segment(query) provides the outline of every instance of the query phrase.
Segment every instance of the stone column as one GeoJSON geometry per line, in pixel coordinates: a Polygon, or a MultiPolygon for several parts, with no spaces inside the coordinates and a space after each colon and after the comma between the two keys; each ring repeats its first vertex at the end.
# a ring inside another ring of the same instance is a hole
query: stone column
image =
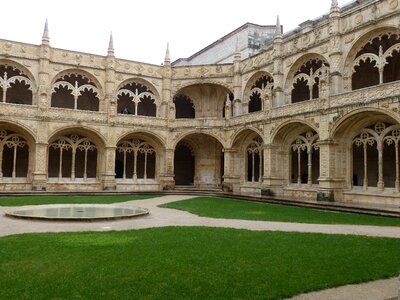
{"type": "Polygon", "coordinates": [[[236,161],[237,150],[235,149],[230,148],[228,149],[224,149],[224,174],[223,179],[224,181],[223,186],[223,190],[226,192],[240,192],[240,176],[236,174],[235,173],[234,166],[236,162],[235,159],[236,161]]]}
{"type": "Polygon", "coordinates": [[[319,188],[317,194],[317,201],[335,201],[335,193],[340,192],[343,188],[343,180],[336,179],[335,159],[336,154],[336,150],[338,146],[332,139],[318,141],[320,152],[320,165],[319,188]]]}
{"type": "MultiPolygon", "coordinates": [[[[279,174],[279,170],[277,168],[277,164],[279,147],[275,145],[271,144],[263,145],[264,163],[263,188],[282,186],[283,185],[281,174],[279,174]]],[[[278,166],[282,168],[282,165],[278,166]]]]}
{"type": "Polygon", "coordinates": [[[103,187],[104,190],[112,190],[110,191],[116,190],[115,169],[115,163],[116,147],[114,146],[105,146],[103,156],[105,160],[104,165],[105,165],[105,169],[102,177],[103,187]]]}
{"type": "Polygon", "coordinates": [[[115,88],[116,90],[115,83],[115,61],[113,41],[112,35],[110,35],[110,38],[108,50],[106,58],[106,63],[105,94],[105,98],[102,105],[101,104],[100,110],[107,111],[108,115],[108,119],[109,123],[113,123],[117,112],[117,100],[115,97],[115,88]]]}
{"type": "Polygon", "coordinates": [[[281,106],[285,104],[285,98],[283,86],[284,82],[283,73],[283,45],[282,30],[278,15],[276,26],[274,38],[273,43],[274,50],[273,54],[273,58],[274,66],[273,71],[274,87],[273,92],[272,107],[281,106]]]}
{"type": "Polygon", "coordinates": [[[233,115],[236,116],[244,114],[242,105],[243,101],[241,93],[242,93],[242,82],[241,69],[240,71],[241,65],[241,55],[239,47],[237,42],[235,55],[234,56],[233,67],[234,65],[233,87],[234,91],[233,110],[233,115]]]}
{"type": "Polygon", "coordinates": [[[337,5],[337,3],[333,3],[331,9],[329,16],[329,27],[330,43],[329,47],[330,67],[330,95],[335,95],[339,94],[342,90],[343,79],[341,73],[342,51],[342,42],[340,34],[340,9],[337,5]]]}
{"type": "Polygon", "coordinates": [[[45,191],[47,182],[47,159],[48,155],[47,154],[48,144],[43,142],[36,142],[34,151],[32,156],[31,154],[29,159],[33,159],[35,163],[34,166],[34,170],[32,174],[32,189],[36,191],[45,191]]]}
{"type": "Polygon", "coordinates": [[[160,110],[158,114],[159,117],[166,118],[169,120],[175,120],[175,106],[173,102],[171,90],[172,82],[172,70],[170,57],[168,44],[164,61],[162,77],[162,96],[160,110]]]}
{"type": "Polygon", "coordinates": [[[175,185],[174,174],[174,149],[165,149],[165,158],[164,173],[160,175],[160,184],[162,189],[165,190],[169,190],[174,189],[175,185]]]}

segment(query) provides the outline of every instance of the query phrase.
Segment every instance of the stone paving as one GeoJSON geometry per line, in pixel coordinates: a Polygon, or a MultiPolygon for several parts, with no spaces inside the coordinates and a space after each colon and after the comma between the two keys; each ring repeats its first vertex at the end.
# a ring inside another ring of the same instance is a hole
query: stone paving
{"type": "MultiPolygon", "coordinates": [[[[396,238],[400,238],[400,228],[396,227],[345,225],[331,225],[275,222],[208,218],[194,215],[188,212],[157,207],[158,205],[174,201],[189,199],[194,196],[176,195],[169,195],[151,199],[130,201],[113,204],[117,206],[127,207],[134,206],[140,206],[150,210],[150,214],[142,217],[112,221],[84,222],[49,221],[34,221],[5,217],[4,212],[16,209],[15,207],[0,207],[0,236],[23,233],[46,232],[101,231],[138,229],[155,227],[176,226],[196,226],[219,227],[264,231],[281,231],[338,234],[346,234],[396,238]]],[[[399,281],[395,278],[357,285],[353,285],[296,296],[292,299],[332,299],[351,300],[361,299],[365,300],[392,299],[398,296],[399,281]]],[[[28,208],[33,206],[22,206],[17,209],[28,208]]],[[[56,207],[61,205],[50,205],[56,207]]]]}

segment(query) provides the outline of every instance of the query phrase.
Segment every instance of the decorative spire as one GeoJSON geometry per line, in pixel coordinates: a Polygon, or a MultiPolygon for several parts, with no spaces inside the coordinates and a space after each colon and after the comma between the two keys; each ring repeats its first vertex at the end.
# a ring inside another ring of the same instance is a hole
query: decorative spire
{"type": "Polygon", "coordinates": [[[49,34],[48,25],[48,21],[46,17],[46,19],[44,29],[43,35],[42,38],[42,44],[46,44],[48,45],[50,41],[49,34]]]}
{"type": "Polygon", "coordinates": [[[277,37],[281,37],[282,35],[280,21],[279,15],[277,15],[277,18],[275,32],[275,38],[277,37]]]}
{"type": "Polygon", "coordinates": [[[331,13],[338,12],[340,11],[339,4],[338,6],[338,1],[336,0],[331,0],[331,13]]]}
{"type": "Polygon", "coordinates": [[[167,42],[166,54],[165,55],[164,64],[168,64],[167,63],[169,64],[171,62],[170,55],[169,46],[169,42],[167,42]]]}
{"type": "Polygon", "coordinates": [[[109,42],[108,51],[108,55],[110,56],[114,56],[114,49],[113,36],[111,31],[110,34],[109,42]]]}

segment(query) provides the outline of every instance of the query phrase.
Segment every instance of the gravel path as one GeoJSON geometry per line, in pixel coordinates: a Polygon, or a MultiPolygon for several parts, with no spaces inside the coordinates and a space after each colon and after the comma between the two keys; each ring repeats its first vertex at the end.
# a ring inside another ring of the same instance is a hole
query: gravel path
{"type": "MultiPolygon", "coordinates": [[[[0,207],[0,236],[23,233],[46,232],[101,231],[138,229],[155,227],[176,226],[194,226],[223,227],[263,231],[281,231],[336,234],[346,234],[370,236],[400,238],[400,228],[396,227],[345,225],[333,225],[275,222],[225,219],[217,219],[197,216],[187,212],[157,207],[158,205],[174,201],[193,198],[193,196],[175,195],[169,195],[156,198],[124,202],[113,204],[117,206],[127,207],[138,206],[151,210],[149,215],[135,218],[112,221],[82,222],[47,221],[36,221],[10,218],[5,216],[4,212],[16,209],[15,207],[0,207]]],[[[397,299],[398,293],[399,281],[395,278],[362,284],[346,286],[297,296],[293,299],[303,300],[307,299],[354,300],[358,299],[369,300],[376,300],[397,299]]],[[[24,206],[19,208],[28,208],[33,206],[24,206]]],[[[50,205],[56,207],[61,205],[50,205]]]]}

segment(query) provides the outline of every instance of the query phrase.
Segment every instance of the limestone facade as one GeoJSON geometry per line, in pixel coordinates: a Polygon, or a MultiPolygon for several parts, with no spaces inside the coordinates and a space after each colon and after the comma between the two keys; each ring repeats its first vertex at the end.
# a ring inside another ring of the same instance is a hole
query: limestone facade
{"type": "Polygon", "coordinates": [[[329,14],[311,22],[306,22],[297,30],[282,37],[279,22],[273,43],[261,53],[243,60],[238,52],[232,64],[205,65],[172,67],[168,51],[163,66],[116,59],[111,38],[107,56],[101,56],[51,48],[46,26],[40,46],[0,39],[0,84],[2,99],[0,103],[0,190],[5,191],[41,190],[46,191],[148,191],[174,189],[178,184],[204,188],[220,188],[238,193],[273,194],[283,197],[400,204],[399,142],[400,138],[400,8],[398,0],[358,1],[340,9],[334,0],[329,14]]]}

